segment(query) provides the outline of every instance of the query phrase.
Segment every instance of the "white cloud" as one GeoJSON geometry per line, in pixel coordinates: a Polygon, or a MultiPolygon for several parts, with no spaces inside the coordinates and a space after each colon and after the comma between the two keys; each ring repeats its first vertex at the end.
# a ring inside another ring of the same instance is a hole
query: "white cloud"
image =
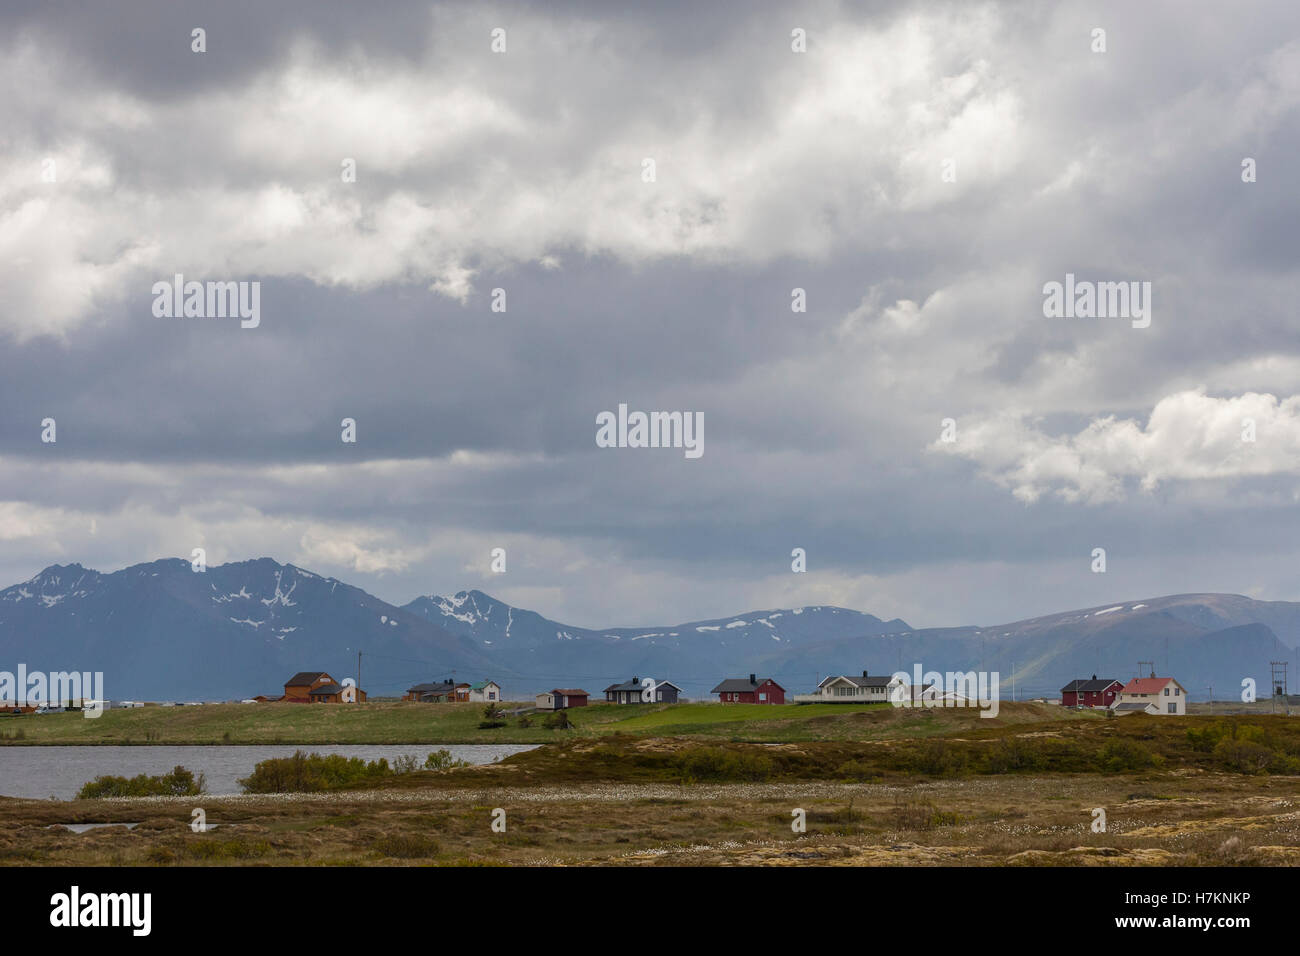
{"type": "Polygon", "coordinates": [[[1275,475],[1300,475],[1300,395],[1280,400],[1273,395],[1250,392],[1236,397],[1215,398],[1198,389],[1169,395],[1157,402],[1144,429],[1141,422],[1109,416],[1095,420],[1075,435],[1050,436],[1031,424],[1023,414],[1010,413],[963,427],[956,443],[935,442],[932,448],[977,461],[985,475],[1029,503],[1050,492],[1068,501],[1097,503],[1125,498],[1128,479],[1136,479],[1144,491],[1153,491],[1163,482],[1238,478],[1275,475]],[[1243,440],[1248,421],[1253,422],[1255,441],[1243,440]]]}

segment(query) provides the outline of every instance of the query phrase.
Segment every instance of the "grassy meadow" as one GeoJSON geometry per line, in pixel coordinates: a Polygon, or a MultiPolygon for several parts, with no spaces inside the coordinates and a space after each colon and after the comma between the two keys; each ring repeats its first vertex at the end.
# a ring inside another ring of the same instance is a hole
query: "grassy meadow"
{"type": "MultiPolygon", "coordinates": [[[[544,727],[545,714],[529,715],[530,726],[521,726],[518,717],[503,718],[506,726],[483,729],[483,704],[430,704],[394,701],[359,705],[219,704],[190,707],[152,707],[108,710],[91,720],[76,712],[0,717],[0,745],[164,745],[504,743],[538,744],[612,734],[679,736],[757,742],[869,739],[894,735],[919,736],[943,732],[954,726],[998,726],[1046,720],[1091,721],[1099,715],[1036,704],[1002,704],[998,718],[982,719],[974,709],[899,709],[886,704],[763,705],[706,703],[612,705],[601,702],[568,711],[574,727],[566,731],[544,727]]],[[[505,710],[523,705],[506,703],[505,710]]]]}

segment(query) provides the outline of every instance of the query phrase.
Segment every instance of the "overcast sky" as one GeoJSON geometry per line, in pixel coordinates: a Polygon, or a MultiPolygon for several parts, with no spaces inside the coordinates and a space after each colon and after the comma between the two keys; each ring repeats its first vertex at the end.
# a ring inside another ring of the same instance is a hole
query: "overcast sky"
{"type": "Polygon", "coordinates": [[[774,3],[608,5],[356,4],[302,3],[7,3],[0,17],[0,509],[0,586],[72,560],[105,571],[205,547],[210,564],[265,555],[350,581],[392,602],[473,587],[578,626],[667,623],[793,604],[840,604],[920,626],[983,623],[1166,593],[1213,590],[1300,601],[1294,556],[1300,503],[1300,320],[1297,315],[1300,8],[1296,4],[774,3]],[[260,326],[224,319],[155,317],[152,285],[181,272],[188,280],[261,282],[260,326]],[[702,413],[705,451],[596,447],[596,415],[619,407],[702,413]],[[1081,280],[1151,282],[1151,320],[1044,317],[1045,283],[1081,280]],[[507,549],[506,574],[489,569],[494,547],[507,549]],[[807,550],[807,573],[791,571],[792,548],[807,550]],[[341,442],[342,418],[356,419],[357,442],[341,442]],[[44,418],[57,420],[57,442],[40,441],[44,418]],[[1107,573],[1093,573],[1093,548],[1106,549],[1107,573]],[[806,290],[807,312],[791,311],[794,288],[806,290]]]}

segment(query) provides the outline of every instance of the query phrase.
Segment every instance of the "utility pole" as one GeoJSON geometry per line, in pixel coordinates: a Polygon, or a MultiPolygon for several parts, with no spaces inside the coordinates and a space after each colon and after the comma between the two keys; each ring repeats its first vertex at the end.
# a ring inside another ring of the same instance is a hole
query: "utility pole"
{"type": "Polygon", "coordinates": [[[359,649],[357,657],[357,702],[360,703],[361,683],[361,673],[362,653],[359,649]]]}
{"type": "Polygon", "coordinates": [[[1279,696],[1283,697],[1285,706],[1289,716],[1289,694],[1287,684],[1287,661],[1270,661],[1271,675],[1271,694],[1273,702],[1272,712],[1276,714],[1276,703],[1279,696]]]}

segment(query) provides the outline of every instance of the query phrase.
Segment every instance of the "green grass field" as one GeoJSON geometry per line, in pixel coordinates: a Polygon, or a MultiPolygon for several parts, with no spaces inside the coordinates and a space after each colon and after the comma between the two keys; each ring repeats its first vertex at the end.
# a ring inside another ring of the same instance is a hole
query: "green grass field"
{"type": "Polygon", "coordinates": [[[963,728],[978,730],[1027,721],[1097,718],[1042,705],[1004,704],[997,719],[982,719],[974,709],[899,710],[886,705],[844,705],[822,704],[778,706],[710,703],[611,705],[601,703],[569,712],[575,728],[566,731],[543,727],[544,714],[530,715],[532,727],[519,727],[517,718],[506,718],[507,726],[481,730],[482,705],[375,702],[362,705],[232,704],[109,710],[93,720],[74,713],[0,718],[0,745],[116,745],[506,743],[547,743],[613,734],[694,736],[717,740],[761,742],[879,739],[901,736],[927,736],[963,728]]]}

